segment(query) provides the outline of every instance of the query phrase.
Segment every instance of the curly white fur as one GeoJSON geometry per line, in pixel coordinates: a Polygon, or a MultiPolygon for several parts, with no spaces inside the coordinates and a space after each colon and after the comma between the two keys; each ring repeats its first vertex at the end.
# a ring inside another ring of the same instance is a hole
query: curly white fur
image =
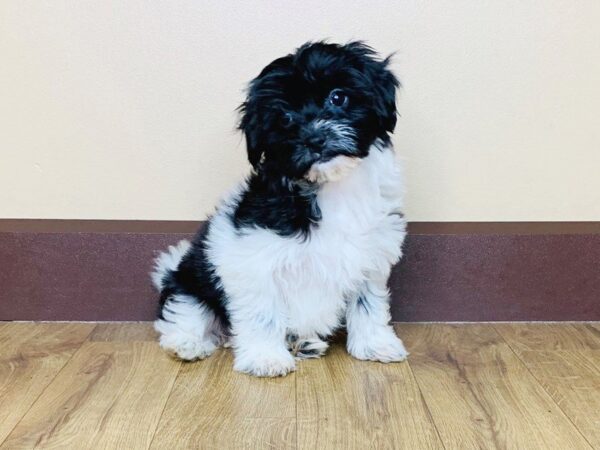
{"type": "MultiPolygon", "coordinates": [[[[402,208],[402,177],[393,150],[376,144],[366,158],[333,163],[313,169],[316,178],[324,182],[319,189],[317,200],[322,213],[322,220],[311,231],[307,240],[297,237],[284,237],[264,228],[247,228],[240,233],[231,222],[230,213],[245,186],[241,185],[222,205],[213,218],[207,239],[207,254],[219,277],[227,296],[227,307],[230,317],[236,370],[259,376],[274,376],[283,375],[295,369],[295,360],[288,348],[285,337],[291,334],[298,337],[299,342],[308,342],[317,349],[317,356],[326,350],[326,345],[318,345],[316,336],[328,336],[345,320],[348,328],[348,351],[357,358],[387,362],[403,360],[408,354],[389,324],[389,296],[386,284],[392,265],[401,257],[406,224],[400,212],[402,208]]],[[[201,358],[210,354],[218,343],[214,339],[214,317],[202,308],[186,309],[185,324],[156,325],[162,335],[161,343],[187,359],[201,358]]],[[[188,244],[182,244],[158,260],[159,274],[162,267],[171,268],[188,244]]],[[[184,298],[181,303],[169,307],[190,308],[184,298]]],[[[161,276],[155,275],[155,284],[160,284],[161,276]]]]}

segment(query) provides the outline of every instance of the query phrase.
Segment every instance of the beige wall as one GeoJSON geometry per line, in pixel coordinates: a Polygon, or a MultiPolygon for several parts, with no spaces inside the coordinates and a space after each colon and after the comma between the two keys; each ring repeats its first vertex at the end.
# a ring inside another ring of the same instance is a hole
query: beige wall
{"type": "Polygon", "coordinates": [[[242,99],[242,87],[267,63],[305,41],[329,36],[332,40],[365,39],[384,54],[397,50],[394,68],[405,86],[399,99],[401,116],[394,141],[407,167],[409,219],[430,221],[477,220],[600,220],[600,0],[491,1],[471,0],[425,1],[158,1],[2,0],[0,8],[0,217],[143,219],[199,219],[209,212],[221,193],[247,170],[242,139],[234,132],[235,108],[242,99]]]}

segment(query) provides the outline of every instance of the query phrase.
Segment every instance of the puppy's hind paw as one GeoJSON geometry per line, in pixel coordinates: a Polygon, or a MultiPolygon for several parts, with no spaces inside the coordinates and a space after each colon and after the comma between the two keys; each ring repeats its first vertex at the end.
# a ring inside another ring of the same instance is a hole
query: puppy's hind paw
{"type": "Polygon", "coordinates": [[[318,337],[300,338],[293,336],[288,336],[288,348],[297,360],[317,358],[323,356],[328,348],[328,343],[322,340],[318,337]]]}
{"type": "Polygon", "coordinates": [[[215,344],[209,340],[192,339],[182,340],[180,339],[177,343],[169,342],[168,336],[167,338],[160,338],[160,346],[169,354],[173,357],[186,361],[194,361],[203,359],[211,355],[217,348],[215,344]]]}

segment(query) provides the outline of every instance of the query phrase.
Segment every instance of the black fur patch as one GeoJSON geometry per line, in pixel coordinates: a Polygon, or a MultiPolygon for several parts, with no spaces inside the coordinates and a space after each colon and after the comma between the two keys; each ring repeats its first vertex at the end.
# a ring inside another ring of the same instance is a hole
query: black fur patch
{"type": "Polygon", "coordinates": [[[160,303],[159,318],[164,319],[162,311],[167,300],[177,294],[188,295],[193,297],[213,311],[216,316],[227,329],[230,323],[227,311],[224,304],[225,294],[221,286],[219,277],[215,272],[214,266],[209,261],[206,252],[206,237],[211,223],[199,231],[192,242],[192,247],[182,259],[176,271],[169,272],[163,280],[163,288],[160,294],[160,303]]]}
{"type": "Polygon", "coordinates": [[[236,208],[232,218],[235,226],[239,229],[246,227],[259,227],[269,229],[283,236],[300,235],[307,236],[311,225],[317,224],[321,217],[321,213],[316,200],[316,190],[305,182],[288,184],[286,180],[276,183],[258,174],[254,174],[248,181],[248,188],[243,194],[236,208]]]}

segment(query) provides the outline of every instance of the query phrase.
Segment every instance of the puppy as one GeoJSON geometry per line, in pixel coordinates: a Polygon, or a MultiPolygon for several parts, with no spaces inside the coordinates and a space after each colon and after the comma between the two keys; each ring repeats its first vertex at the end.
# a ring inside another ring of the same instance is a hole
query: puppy
{"type": "Polygon", "coordinates": [[[235,370],[253,375],[269,377],[284,375],[295,369],[296,360],[322,356],[328,347],[326,340],[339,326],[347,326],[347,351],[357,359],[390,362],[405,360],[407,352],[390,324],[388,278],[392,265],[400,259],[406,226],[402,211],[402,179],[389,138],[396,125],[395,91],[400,84],[388,68],[388,59],[379,59],[373,50],[360,41],[342,45],[321,42],[304,44],[293,53],[273,61],[250,83],[246,100],[240,107],[241,117],[239,128],[245,134],[248,158],[252,168],[250,175],[224,200],[192,242],[183,241],[156,259],[152,280],[160,294],[160,310],[155,325],[162,348],[184,360],[204,359],[224,344],[233,346],[235,370]]]}

